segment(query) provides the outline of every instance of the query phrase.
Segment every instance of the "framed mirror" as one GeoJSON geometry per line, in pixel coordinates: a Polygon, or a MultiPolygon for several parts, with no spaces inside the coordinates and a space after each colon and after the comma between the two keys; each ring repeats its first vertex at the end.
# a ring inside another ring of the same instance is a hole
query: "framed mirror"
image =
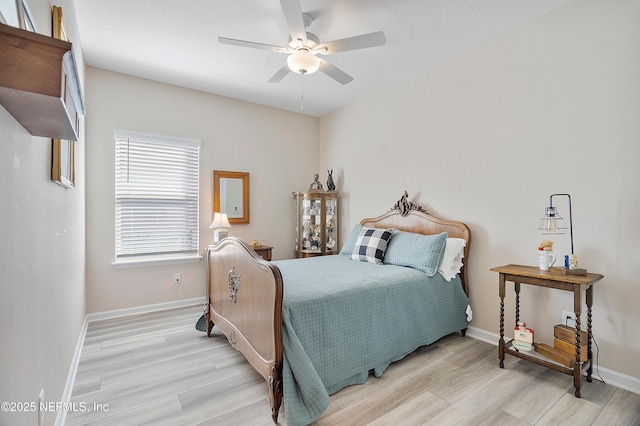
{"type": "Polygon", "coordinates": [[[247,172],[238,172],[213,170],[213,212],[219,212],[226,213],[230,224],[250,224],[250,174],[247,172]]]}

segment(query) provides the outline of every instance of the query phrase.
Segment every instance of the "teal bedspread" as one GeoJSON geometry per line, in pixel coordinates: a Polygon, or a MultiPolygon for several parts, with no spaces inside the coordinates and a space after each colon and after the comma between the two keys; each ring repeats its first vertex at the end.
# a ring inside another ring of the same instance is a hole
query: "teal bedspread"
{"type": "Polygon", "coordinates": [[[406,267],[352,261],[348,256],[338,255],[273,262],[281,269],[284,284],[283,325],[284,362],[283,367],[284,401],[287,424],[291,426],[310,424],[325,411],[329,404],[329,395],[349,385],[365,383],[370,371],[379,377],[391,363],[402,358],[420,346],[432,343],[441,337],[468,327],[466,312],[468,300],[461,287],[459,277],[447,283],[439,273],[430,279],[425,273],[406,267]]]}

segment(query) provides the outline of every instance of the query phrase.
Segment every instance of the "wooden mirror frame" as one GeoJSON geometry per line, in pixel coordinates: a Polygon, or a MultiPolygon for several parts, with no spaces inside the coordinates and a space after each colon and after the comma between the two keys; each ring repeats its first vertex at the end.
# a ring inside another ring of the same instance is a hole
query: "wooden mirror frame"
{"type": "Polygon", "coordinates": [[[238,224],[250,224],[250,174],[247,172],[239,172],[227,171],[213,170],[213,212],[220,212],[220,179],[242,179],[242,192],[243,216],[239,217],[233,217],[228,214],[228,220],[231,225],[238,224]]]}

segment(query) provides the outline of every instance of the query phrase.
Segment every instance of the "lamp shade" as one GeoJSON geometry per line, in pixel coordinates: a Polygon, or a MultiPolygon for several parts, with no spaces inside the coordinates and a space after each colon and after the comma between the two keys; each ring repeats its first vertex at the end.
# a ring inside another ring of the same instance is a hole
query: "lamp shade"
{"type": "Polygon", "coordinates": [[[218,243],[229,235],[228,231],[225,228],[231,227],[228,220],[226,213],[215,212],[213,220],[209,228],[214,230],[214,243],[218,243]]]}
{"type": "Polygon", "coordinates": [[[211,229],[222,228],[226,228],[231,227],[226,213],[215,212],[213,220],[209,228],[211,229]]]}
{"type": "Polygon", "coordinates": [[[320,61],[317,57],[305,49],[301,49],[290,55],[287,59],[287,63],[290,70],[296,73],[301,74],[310,74],[315,72],[319,69],[320,61]]]}
{"type": "Polygon", "coordinates": [[[567,233],[569,229],[564,222],[563,218],[558,214],[556,207],[547,207],[545,211],[545,215],[540,221],[538,229],[540,233],[544,235],[563,234],[567,233]]]}
{"type": "Polygon", "coordinates": [[[538,229],[541,234],[545,235],[560,234],[564,234],[570,231],[571,254],[574,254],[573,233],[572,217],[571,196],[568,194],[552,194],[550,197],[549,206],[545,210],[545,216],[540,221],[538,229]],[[553,206],[553,197],[557,196],[567,197],[569,205],[569,226],[567,227],[562,218],[557,212],[557,208],[553,206]]]}

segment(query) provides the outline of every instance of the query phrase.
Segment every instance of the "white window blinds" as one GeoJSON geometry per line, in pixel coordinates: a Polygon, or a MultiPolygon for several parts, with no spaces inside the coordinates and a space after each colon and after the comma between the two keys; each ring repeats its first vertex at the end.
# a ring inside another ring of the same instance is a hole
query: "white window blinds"
{"type": "Polygon", "coordinates": [[[161,136],[137,134],[129,132],[115,131],[116,149],[116,259],[144,255],[185,255],[197,253],[199,245],[198,239],[199,207],[199,141],[166,138],[161,136]]]}

